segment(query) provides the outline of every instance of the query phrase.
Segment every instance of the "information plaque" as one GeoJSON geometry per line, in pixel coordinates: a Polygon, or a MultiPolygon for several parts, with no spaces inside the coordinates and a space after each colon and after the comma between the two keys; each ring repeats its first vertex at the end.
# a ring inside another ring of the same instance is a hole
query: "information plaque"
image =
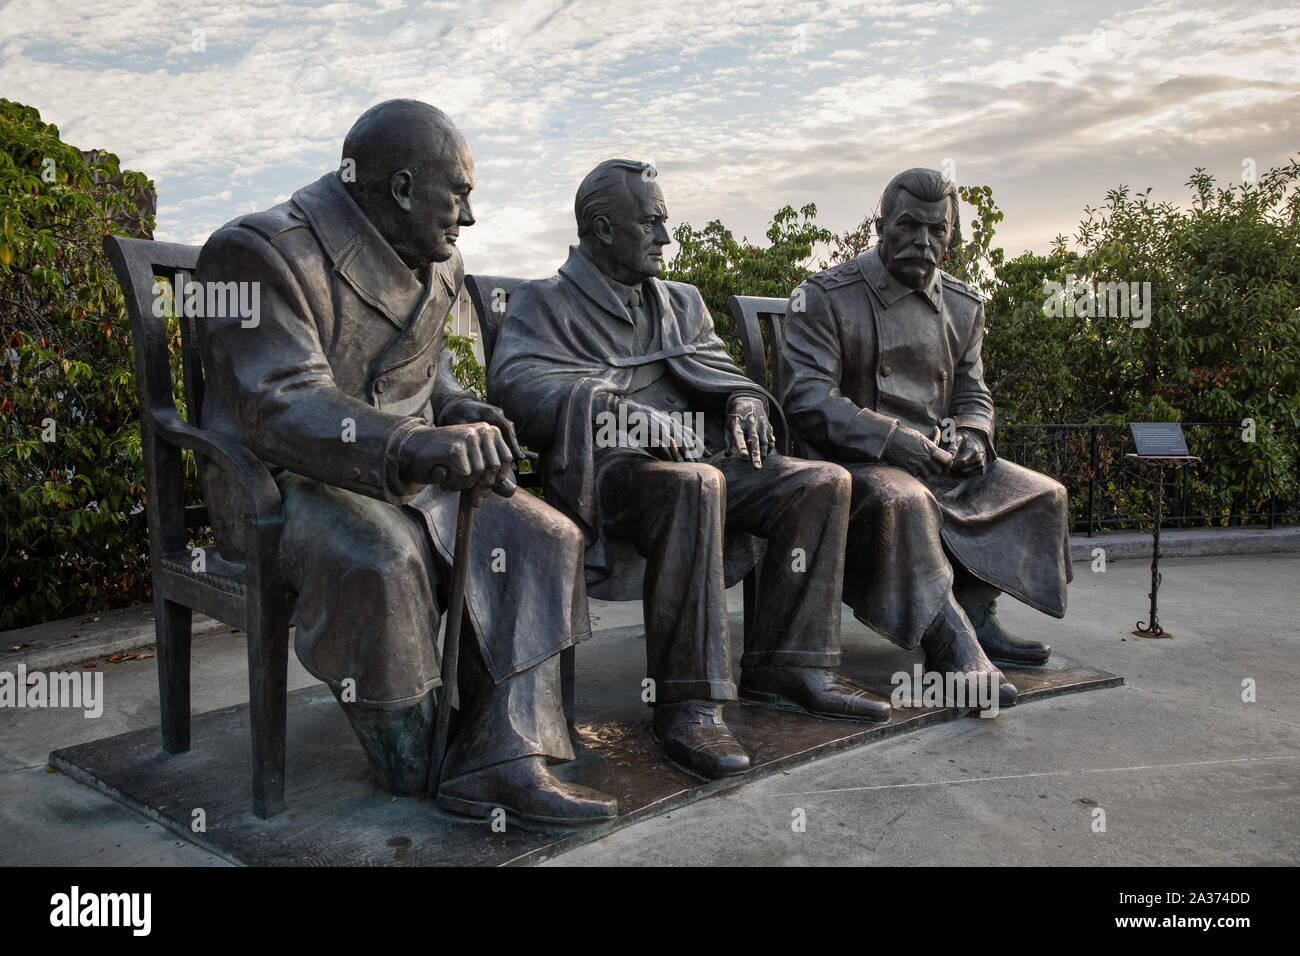
{"type": "Polygon", "coordinates": [[[1182,457],[1190,455],[1180,423],[1135,423],[1129,424],[1136,448],[1136,455],[1144,457],[1182,457]]]}

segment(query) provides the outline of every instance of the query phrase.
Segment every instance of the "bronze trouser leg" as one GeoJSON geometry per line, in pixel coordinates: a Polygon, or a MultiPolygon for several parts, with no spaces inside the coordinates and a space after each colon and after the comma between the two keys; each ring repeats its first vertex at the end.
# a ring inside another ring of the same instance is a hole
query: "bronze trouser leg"
{"type": "Polygon", "coordinates": [[[917,648],[923,634],[949,598],[954,573],[940,537],[945,518],[931,490],[923,482],[894,465],[851,463],[845,466],[852,476],[852,506],[845,565],[844,601],[853,608],[858,619],[902,648],[917,648]]]}
{"type": "Polygon", "coordinates": [[[461,642],[458,692],[459,700],[458,725],[449,746],[443,777],[449,780],[495,764],[530,756],[542,756],[551,761],[570,760],[574,757],[561,704],[559,656],[556,655],[495,685],[482,659],[477,642],[467,628],[461,642]]]}
{"type": "Polygon", "coordinates": [[[953,591],[957,599],[968,615],[975,609],[986,608],[1003,593],[1000,589],[981,580],[968,571],[960,562],[953,561],[954,575],[953,591]]]}
{"type": "MultiPolygon", "coordinates": [[[[421,792],[431,751],[433,686],[439,671],[434,645],[441,617],[435,598],[437,580],[449,578],[449,566],[430,546],[422,524],[394,506],[294,476],[280,483],[285,497],[286,525],[281,551],[288,585],[296,592],[297,652],[304,666],[341,697],[347,678],[352,701],[342,704],[382,784],[398,792],[421,792]]],[[[451,743],[445,771],[450,777],[523,756],[539,755],[562,760],[573,756],[560,704],[558,654],[495,685],[483,664],[476,637],[467,626],[461,643],[459,728],[451,743]]]]}
{"type": "Polygon", "coordinates": [[[833,667],[839,663],[843,558],[849,517],[850,481],[848,473],[837,464],[810,462],[773,454],[765,458],[762,469],[754,469],[748,459],[736,455],[716,462],[726,478],[727,530],[745,531],[766,539],[768,546],[761,568],[755,614],[741,663],[746,667],[779,666],[833,667]]]}
{"type": "MultiPolygon", "coordinates": [[[[458,718],[444,768],[444,779],[453,779],[493,765],[530,756],[541,756],[553,760],[573,759],[560,704],[558,655],[495,686],[485,667],[472,634],[465,633],[461,646],[458,718]]],[[[416,703],[392,709],[342,701],[339,687],[330,685],[352,725],[382,788],[395,794],[421,796],[427,788],[435,720],[435,696],[432,692],[416,703]]]]}
{"type": "Polygon", "coordinates": [[[607,463],[600,472],[599,493],[606,534],[631,541],[647,562],[643,593],[647,651],[647,674],[655,683],[656,704],[695,699],[726,701],[734,699],[724,595],[723,520],[726,498],[723,473],[707,464],[663,462],[640,456],[624,456],[607,463]]]}

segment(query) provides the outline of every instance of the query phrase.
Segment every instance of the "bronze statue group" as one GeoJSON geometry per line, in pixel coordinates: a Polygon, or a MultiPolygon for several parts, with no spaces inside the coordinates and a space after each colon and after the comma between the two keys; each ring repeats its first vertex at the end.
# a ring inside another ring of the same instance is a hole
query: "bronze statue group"
{"type": "MultiPolygon", "coordinates": [[[[998,458],[981,356],[984,314],[979,296],[940,268],[958,220],[956,188],[933,169],[909,169],[889,182],[880,201],[877,244],[862,256],[811,276],[790,295],[776,396],[756,385],[732,362],[696,287],[661,280],[668,208],[653,167],[610,159],[584,177],[575,196],[577,241],[555,275],[524,283],[512,294],[488,368],[486,402],[460,386],[453,374],[444,321],[464,282],[459,230],[472,225],[473,154],[445,114],[417,100],[391,100],[364,112],[343,141],[343,164],[272,209],[240,217],[213,233],[199,258],[198,281],[258,283],[259,321],[209,315],[199,335],[207,379],[202,423],[239,439],[272,468],[286,513],[280,560],[294,595],[295,650],[305,667],[334,690],[383,788],[400,795],[425,792],[440,670],[436,641],[451,566],[458,492],[471,488],[479,499],[469,559],[458,683],[458,719],[436,799],[444,810],[483,818],[498,807],[523,820],[582,825],[617,815],[614,797],[555,777],[549,766],[574,756],[561,704],[559,653],[590,635],[586,587],[615,572],[620,548],[644,558],[644,620],[653,734],[669,760],[704,778],[746,773],[750,758],[723,721],[726,701],[799,711],[811,719],[888,721],[890,705],[839,674],[841,601],[884,639],[923,652],[926,671],[988,681],[998,707],[1014,705],[1017,689],[996,664],[1042,665],[1050,648],[1006,634],[995,615],[1001,592],[1060,618],[1070,577],[1065,489],[1054,480],[998,458]],[[766,549],[736,686],[724,595],[726,551],[757,539],[766,549]],[[546,499],[514,492],[521,442],[539,454],[546,499]],[[609,437],[609,421],[652,424],[609,437]]],[[[200,471],[220,550],[237,559],[242,549],[217,477],[200,471]]]]}

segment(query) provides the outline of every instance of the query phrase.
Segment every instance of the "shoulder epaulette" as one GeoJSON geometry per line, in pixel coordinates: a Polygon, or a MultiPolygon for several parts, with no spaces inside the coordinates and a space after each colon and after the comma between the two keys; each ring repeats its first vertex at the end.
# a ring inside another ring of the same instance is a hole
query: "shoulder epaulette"
{"type": "Polygon", "coordinates": [[[823,289],[831,289],[857,281],[863,281],[862,273],[856,260],[850,260],[825,270],[809,277],[808,281],[813,282],[823,289]]]}
{"type": "Polygon", "coordinates": [[[983,298],[972,286],[941,270],[941,275],[943,288],[963,295],[977,302],[983,302],[983,298]]]}

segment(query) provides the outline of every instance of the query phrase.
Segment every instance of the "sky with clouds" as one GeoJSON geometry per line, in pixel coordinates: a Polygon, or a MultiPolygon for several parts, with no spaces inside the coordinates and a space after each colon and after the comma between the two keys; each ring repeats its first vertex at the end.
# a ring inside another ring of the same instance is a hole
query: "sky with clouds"
{"type": "Polygon", "coordinates": [[[1186,203],[1185,180],[1198,165],[1226,181],[1240,181],[1247,159],[1262,170],[1300,151],[1300,5],[1293,2],[924,2],[664,0],[651,4],[572,0],[305,2],[254,3],[243,0],[9,0],[0,6],[0,95],[34,106],[74,145],[110,149],[158,184],[157,238],[198,244],[236,214],[269,207],[338,164],[342,136],[365,107],[394,96],[424,99],[448,112],[467,136],[476,156],[475,225],[460,238],[469,271],[534,276],[554,272],[574,238],[572,195],[585,172],[606,157],[645,159],[657,164],[672,219],[700,226],[718,217],[739,235],[760,238],[773,210],[816,202],[819,222],[840,232],[862,221],[892,173],[917,165],[949,168],[959,183],[989,184],[1005,213],[996,241],[1010,253],[1044,250],[1117,184],[1153,188],[1157,198],[1186,203]]]}

